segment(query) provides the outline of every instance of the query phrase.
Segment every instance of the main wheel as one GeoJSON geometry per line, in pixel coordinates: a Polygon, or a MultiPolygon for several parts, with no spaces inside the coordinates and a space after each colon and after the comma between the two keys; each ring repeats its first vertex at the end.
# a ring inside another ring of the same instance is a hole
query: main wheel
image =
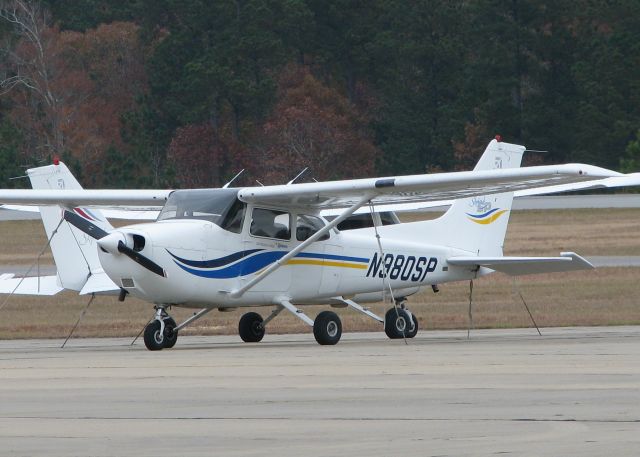
{"type": "Polygon", "coordinates": [[[178,331],[174,330],[177,325],[173,318],[169,317],[170,318],[164,319],[165,328],[164,333],[164,340],[163,347],[169,349],[175,346],[178,336],[178,331]]]}
{"type": "Polygon", "coordinates": [[[341,337],[342,329],[341,321],[336,313],[329,311],[322,311],[315,319],[313,327],[314,336],[317,342],[321,345],[333,345],[337,344],[341,337]]]}
{"type": "Polygon", "coordinates": [[[239,335],[244,342],[258,342],[262,340],[265,333],[265,329],[262,325],[263,319],[258,313],[250,312],[242,316],[239,322],[239,335]]]}
{"type": "Polygon", "coordinates": [[[419,326],[418,325],[418,321],[415,315],[412,312],[411,316],[413,324],[413,329],[410,329],[406,336],[408,337],[406,338],[414,338],[417,334],[419,326]]]}
{"type": "Polygon", "coordinates": [[[391,339],[399,339],[408,336],[411,329],[410,318],[409,314],[404,309],[396,309],[395,307],[388,310],[385,315],[385,334],[391,339]]]}
{"type": "Polygon", "coordinates": [[[144,342],[147,349],[152,351],[156,351],[160,350],[164,348],[165,340],[164,336],[160,330],[161,326],[160,322],[155,319],[145,327],[144,334],[144,342]]]}

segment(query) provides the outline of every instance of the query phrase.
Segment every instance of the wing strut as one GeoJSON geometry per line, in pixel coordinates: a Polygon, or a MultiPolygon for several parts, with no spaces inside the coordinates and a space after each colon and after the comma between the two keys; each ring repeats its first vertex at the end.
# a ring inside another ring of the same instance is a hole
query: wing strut
{"type": "Polygon", "coordinates": [[[230,292],[231,298],[239,298],[247,291],[263,280],[292,258],[305,249],[310,245],[322,237],[331,230],[361,207],[365,205],[373,196],[368,193],[356,203],[344,211],[337,217],[313,235],[292,250],[287,254],[272,264],[261,273],[256,276],[244,286],[230,292]]]}
{"type": "MultiPolygon", "coordinates": [[[[388,273],[386,263],[382,262],[383,271],[382,294],[383,302],[386,302],[386,292],[385,281],[387,284],[397,319],[399,316],[398,302],[395,298],[391,284],[388,280],[388,273]]],[[[382,246],[380,235],[378,231],[378,227],[381,226],[381,221],[379,213],[374,212],[376,211],[374,205],[370,200],[369,205],[374,225],[374,230],[381,258],[384,258],[384,252],[382,246]]],[[[405,345],[408,345],[405,332],[403,330],[402,335],[405,345]]],[[[383,321],[385,326],[386,322],[383,321]]]]}

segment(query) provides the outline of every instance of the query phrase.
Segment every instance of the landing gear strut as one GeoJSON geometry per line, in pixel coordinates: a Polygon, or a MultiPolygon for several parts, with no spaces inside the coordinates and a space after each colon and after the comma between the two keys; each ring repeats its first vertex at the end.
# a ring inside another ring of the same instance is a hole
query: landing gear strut
{"type": "Polygon", "coordinates": [[[174,347],[177,341],[178,333],[175,320],[168,315],[164,307],[160,306],[155,306],[156,314],[154,319],[145,327],[144,334],[144,341],[146,348],[152,351],[157,351],[166,348],[170,348],[174,347]]]}

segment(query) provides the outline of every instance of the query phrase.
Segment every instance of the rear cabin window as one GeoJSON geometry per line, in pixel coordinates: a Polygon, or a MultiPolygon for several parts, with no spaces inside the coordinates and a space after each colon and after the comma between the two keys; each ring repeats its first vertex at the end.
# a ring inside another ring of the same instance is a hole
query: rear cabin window
{"type": "MultiPolygon", "coordinates": [[[[352,215],[337,225],[338,231],[360,229],[373,227],[374,225],[373,219],[371,213],[362,213],[360,214],[352,215]]],[[[400,222],[395,213],[387,211],[379,213],[382,225],[392,225],[400,223],[400,222]]],[[[331,216],[326,218],[332,220],[337,216],[331,216]]]]}
{"type": "MultiPolygon", "coordinates": [[[[308,215],[298,215],[296,222],[296,239],[299,241],[305,241],[325,226],[324,221],[320,218],[316,216],[308,215]]],[[[318,240],[320,241],[325,240],[329,238],[329,234],[327,233],[318,240]]]]}
{"type": "Polygon", "coordinates": [[[254,236],[287,240],[291,239],[290,217],[289,213],[275,210],[254,208],[252,214],[252,218],[250,230],[250,234],[254,236]]]}

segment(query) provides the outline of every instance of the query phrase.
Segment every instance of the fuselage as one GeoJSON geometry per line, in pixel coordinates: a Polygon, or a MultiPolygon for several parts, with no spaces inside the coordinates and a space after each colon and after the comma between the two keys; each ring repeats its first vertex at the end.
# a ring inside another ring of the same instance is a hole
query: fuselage
{"type": "Polygon", "coordinates": [[[473,278],[478,272],[449,266],[445,258],[465,253],[452,248],[393,237],[393,227],[387,227],[380,246],[369,230],[331,231],[328,237],[312,244],[241,296],[234,298],[229,295],[304,241],[306,234],[301,227],[309,217],[319,224],[317,217],[290,210],[282,217],[283,210],[267,209],[280,215],[276,225],[288,225],[289,235],[271,235],[256,231],[254,208],[250,205],[244,209],[242,221],[230,231],[204,218],[179,218],[129,226],[117,229],[132,247],[134,234],[145,239],[139,253],[161,266],[166,271],[164,276],[157,275],[125,256],[99,250],[99,259],[107,275],[117,284],[134,296],[151,302],[191,307],[228,307],[272,305],[285,299],[297,304],[327,303],[333,296],[355,297],[363,301],[379,300],[383,288],[391,287],[397,296],[406,296],[418,291],[421,286],[473,278]]]}

